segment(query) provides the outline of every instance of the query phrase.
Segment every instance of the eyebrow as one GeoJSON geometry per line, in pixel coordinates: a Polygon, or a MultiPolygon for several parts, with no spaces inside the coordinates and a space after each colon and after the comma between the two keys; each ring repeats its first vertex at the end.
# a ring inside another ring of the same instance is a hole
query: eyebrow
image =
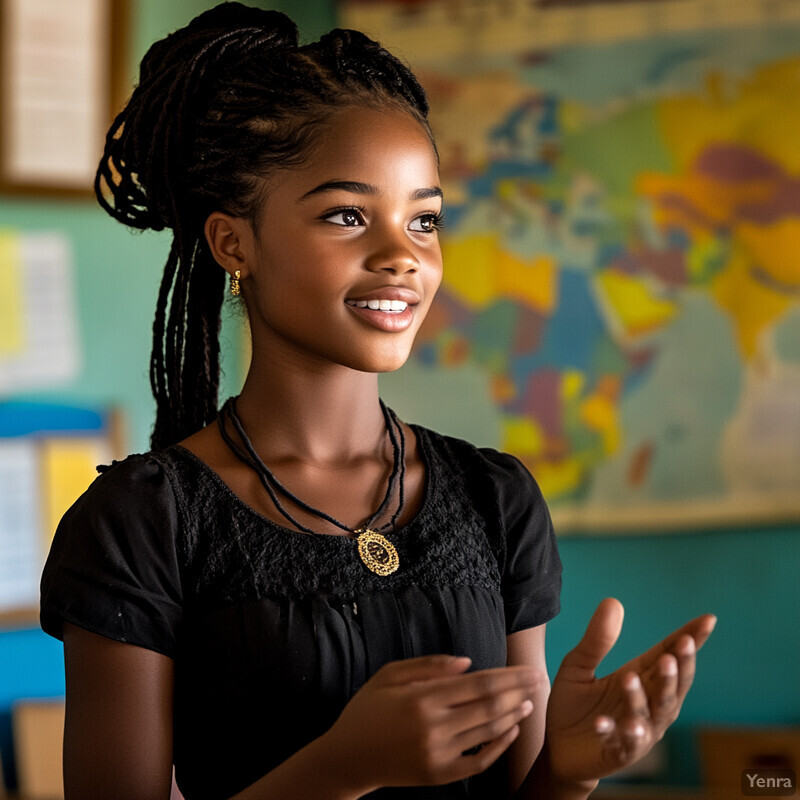
{"type": "MultiPolygon", "coordinates": [[[[356,181],[331,181],[322,184],[310,190],[300,198],[301,202],[313,196],[332,191],[345,191],[350,193],[374,196],[380,195],[380,190],[374,185],[356,181]]],[[[440,187],[427,187],[418,189],[411,193],[410,199],[414,201],[444,197],[440,187]]]]}

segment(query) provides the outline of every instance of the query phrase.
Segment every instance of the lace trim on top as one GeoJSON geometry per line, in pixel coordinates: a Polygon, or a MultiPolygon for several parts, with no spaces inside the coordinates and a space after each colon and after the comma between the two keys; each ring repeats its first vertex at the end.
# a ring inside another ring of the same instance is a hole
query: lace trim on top
{"type": "Polygon", "coordinates": [[[313,595],[340,599],[354,598],[357,594],[398,590],[411,585],[429,586],[470,585],[500,593],[499,538],[488,530],[486,515],[478,512],[475,492],[470,490],[464,453],[453,453],[449,447],[431,447],[427,430],[412,425],[428,471],[422,505],[415,519],[388,535],[400,556],[400,570],[386,577],[371,573],[358,558],[356,540],[343,536],[304,533],[281,526],[257,512],[237,496],[208,465],[180,445],[152,455],[166,471],[176,499],[181,529],[178,544],[183,569],[184,597],[195,598],[200,610],[205,613],[229,604],[265,598],[299,599],[313,595]]]}

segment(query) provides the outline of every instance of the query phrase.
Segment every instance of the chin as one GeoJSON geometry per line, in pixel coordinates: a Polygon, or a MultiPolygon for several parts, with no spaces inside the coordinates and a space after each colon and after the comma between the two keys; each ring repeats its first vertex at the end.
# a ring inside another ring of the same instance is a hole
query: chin
{"type": "Polygon", "coordinates": [[[379,374],[393,372],[401,368],[407,361],[410,355],[410,349],[405,349],[401,352],[384,353],[369,359],[365,359],[363,364],[355,367],[360,371],[379,374]]]}

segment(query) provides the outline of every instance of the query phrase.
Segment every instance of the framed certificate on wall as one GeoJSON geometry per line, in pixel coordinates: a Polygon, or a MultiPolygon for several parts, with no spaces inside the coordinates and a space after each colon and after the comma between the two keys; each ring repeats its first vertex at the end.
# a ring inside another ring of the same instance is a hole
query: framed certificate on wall
{"type": "Polygon", "coordinates": [[[120,102],[121,75],[125,69],[122,28],[126,9],[126,0],[0,0],[0,190],[4,192],[90,194],[104,134],[120,102]]]}

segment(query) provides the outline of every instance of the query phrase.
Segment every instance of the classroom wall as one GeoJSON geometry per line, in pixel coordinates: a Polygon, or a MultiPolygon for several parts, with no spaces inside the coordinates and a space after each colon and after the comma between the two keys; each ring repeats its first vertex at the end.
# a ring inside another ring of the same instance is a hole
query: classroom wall
{"type": "MultiPolygon", "coordinates": [[[[700,657],[697,680],[678,725],[668,741],[674,760],[673,781],[690,782],[697,779],[697,764],[693,749],[695,726],[706,724],[800,724],[800,582],[796,574],[800,558],[800,525],[689,532],[672,535],[636,535],[562,538],[561,547],[564,571],[563,613],[548,627],[549,664],[553,674],[563,654],[576,642],[596,603],[611,594],[626,604],[627,618],[621,641],[609,661],[609,668],[619,665],[692,616],[709,610],[719,615],[719,627],[700,657]]],[[[91,202],[0,198],[0,224],[30,231],[55,229],[66,234],[73,245],[77,268],[77,290],[85,364],[78,380],[57,389],[25,398],[90,405],[120,405],[126,412],[130,450],[146,449],[152,410],[147,374],[150,344],[150,324],[168,240],[163,234],[133,234],[111,220],[91,202]]],[[[5,753],[5,772],[14,775],[8,754],[9,709],[16,698],[57,696],[63,692],[61,645],[30,626],[0,633],[0,747],[5,753]]],[[[197,0],[131,0],[131,65],[137,62],[149,43],[214,3],[197,0]]],[[[299,21],[304,35],[313,36],[336,24],[331,0],[288,1],[270,5],[288,11],[299,21]]],[[[240,359],[231,356],[223,363],[229,377],[224,391],[235,391],[241,368],[240,359]]],[[[228,324],[225,335],[232,350],[238,344],[237,326],[228,324]]]]}
{"type": "MultiPolygon", "coordinates": [[[[119,407],[124,413],[128,451],[146,451],[154,412],[148,377],[152,323],[159,283],[170,241],[167,233],[133,232],[112,220],[91,198],[62,200],[43,198],[0,197],[0,228],[12,228],[28,232],[57,230],[68,238],[75,262],[75,290],[80,322],[79,336],[83,363],[76,379],[47,391],[17,395],[12,399],[70,404],[90,408],[119,407]]],[[[0,750],[5,777],[15,786],[15,773],[11,751],[11,705],[18,698],[61,696],[64,690],[61,644],[40,632],[33,621],[0,631],[0,750]]],[[[186,22],[200,12],[217,4],[214,0],[129,0],[129,75],[132,89],[141,57],[150,44],[186,22]]],[[[301,28],[302,36],[311,38],[335,26],[333,8],[328,0],[261,2],[260,6],[289,12],[301,28]]],[[[238,390],[242,371],[239,323],[233,318],[223,322],[223,383],[219,394],[224,397],[238,390]]]]}

